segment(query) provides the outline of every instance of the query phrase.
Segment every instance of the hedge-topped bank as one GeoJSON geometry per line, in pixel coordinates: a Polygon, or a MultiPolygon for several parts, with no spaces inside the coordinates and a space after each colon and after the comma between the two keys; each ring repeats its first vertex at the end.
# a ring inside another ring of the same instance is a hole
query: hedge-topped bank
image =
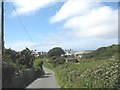
{"type": "Polygon", "coordinates": [[[42,65],[41,60],[35,58],[35,57],[32,50],[30,50],[27,48],[23,50],[20,52],[18,52],[9,48],[10,49],[4,49],[3,57],[2,66],[2,87],[5,88],[24,88],[37,78],[43,75],[44,74],[44,70],[42,69],[42,65]]]}
{"type": "Polygon", "coordinates": [[[55,73],[55,74],[57,81],[61,87],[66,88],[120,88],[119,76],[120,76],[118,72],[119,68],[118,61],[119,63],[118,52],[118,46],[120,45],[113,45],[108,47],[102,48],[100,48],[92,52],[85,55],[83,56],[85,57],[81,58],[79,63],[66,62],[62,64],[57,64],[54,68],[54,64],[50,62],[55,62],[56,60],[56,58],[52,60],[49,61],[49,59],[44,61],[45,64],[44,64],[47,68],[52,69],[55,73]],[[107,55],[107,52],[111,52],[109,53],[107,55]],[[97,55],[99,56],[94,56],[97,55]]]}
{"type": "MultiPolygon", "coordinates": [[[[27,87],[30,83],[39,77],[43,75],[44,75],[44,71],[42,67],[41,60],[37,59],[36,59],[33,65],[33,68],[27,69],[24,70],[18,73],[14,73],[15,71],[13,70],[16,70],[15,65],[14,67],[11,63],[10,65],[6,64],[8,66],[8,68],[5,68],[7,70],[4,70],[5,69],[3,67],[4,74],[3,79],[3,88],[23,88],[27,87]]],[[[5,65],[5,64],[3,64],[4,67],[5,65]]]]}
{"type": "Polygon", "coordinates": [[[85,62],[78,65],[77,64],[69,63],[56,67],[54,71],[55,71],[55,74],[59,84],[60,84],[60,86],[69,88],[73,87],[71,88],[113,88],[117,87],[118,73],[118,65],[116,61],[115,60],[113,61],[103,60],[105,61],[98,61],[85,62]]]}
{"type": "Polygon", "coordinates": [[[117,88],[118,82],[117,83],[118,77],[118,64],[116,59],[112,58],[113,59],[99,60],[93,60],[81,62],[80,64],[71,63],[67,63],[54,67],[53,64],[50,63],[46,61],[45,62],[44,66],[54,71],[55,73],[56,78],[60,86],[64,88],[117,88]]]}
{"type": "Polygon", "coordinates": [[[29,84],[42,75],[42,71],[41,74],[40,72],[38,77],[38,71],[37,73],[35,70],[35,69],[28,69],[18,75],[16,75],[12,78],[10,86],[12,88],[24,88],[28,86],[29,84]]]}

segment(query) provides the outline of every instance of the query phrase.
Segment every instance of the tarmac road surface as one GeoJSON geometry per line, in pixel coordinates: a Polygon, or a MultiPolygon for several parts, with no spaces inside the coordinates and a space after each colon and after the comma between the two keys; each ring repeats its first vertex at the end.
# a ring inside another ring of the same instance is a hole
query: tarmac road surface
{"type": "Polygon", "coordinates": [[[39,78],[34,81],[29,85],[25,88],[29,88],[27,89],[31,88],[60,88],[60,87],[57,83],[55,79],[55,75],[54,72],[45,67],[43,67],[44,71],[45,71],[45,75],[39,78]]]}

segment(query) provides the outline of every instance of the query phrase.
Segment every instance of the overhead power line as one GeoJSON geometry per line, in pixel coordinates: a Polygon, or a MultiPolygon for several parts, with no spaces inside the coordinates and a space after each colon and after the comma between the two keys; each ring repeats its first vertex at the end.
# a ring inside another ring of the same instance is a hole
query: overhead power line
{"type": "MultiPolygon", "coordinates": [[[[33,44],[33,41],[30,35],[23,22],[22,21],[22,20],[19,15],[15,7],[11,1],[11,4],[19,20],[19,21],[21,24],[24,30],[28,36],[28,37],[33,44]]],[[[34,44],[34,46],[35,46],[35,45],[34,44]]]]}
{"type": "Polygon", "coordinates": [[[19,15],[17,11],[12,2],[11,3],[11,4],[16,14],[17,15],[20,22],[23,28],[27,34],[30,40],[33,42],[31,36],[30,37],[29,33],[26,28],[19,15]]]}

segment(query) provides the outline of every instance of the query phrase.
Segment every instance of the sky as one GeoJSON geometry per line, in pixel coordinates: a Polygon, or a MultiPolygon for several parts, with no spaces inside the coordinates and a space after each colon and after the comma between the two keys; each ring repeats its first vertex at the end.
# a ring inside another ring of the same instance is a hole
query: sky
{"type": "Polygon", "coordinates": [[[5,47],[13,49],[17,51],[21,51],[27,47],[34,50],[35,49],[38,51],[49,51],[51,48],[56,47],[60,47],[64,49],[83,50],[94,50],[100,47],[107,46],[118,43],[118,3],[116,2],[111,2],[100,0],[96,2],[88,0],[65,0],[60,2],[53,0],[22,0],[14,0],[14,2],[5,2],[5,6],[4,7],[5,11],[4,20],[4,35],[5,47]]]}

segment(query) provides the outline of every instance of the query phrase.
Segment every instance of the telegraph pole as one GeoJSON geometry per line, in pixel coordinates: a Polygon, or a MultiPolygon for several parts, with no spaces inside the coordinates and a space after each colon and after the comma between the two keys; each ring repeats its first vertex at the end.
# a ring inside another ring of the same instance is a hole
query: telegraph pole
{"type": "Polygon", "coordinates": [[[1,30],[0,35],[0,89],[2,89],[2,60],[3,56],[4,44],[4,1],[2,0],[0,0],[1,1],[0,4],[1,8],[0,10],[1,16],[0,17],[1,23],[0,21],[1,25],[1,29],[0,32],[1,30]]]}
{"type": "Polygon", "coordinates": [[[1,17],[1,30],[2,28],[1,32],[2,36],[1,34],[2,44],[2,54],[3,56],[4,44],[4,0],[2,0],[2,8],[1,12],[2,10],[1,17]]]}

